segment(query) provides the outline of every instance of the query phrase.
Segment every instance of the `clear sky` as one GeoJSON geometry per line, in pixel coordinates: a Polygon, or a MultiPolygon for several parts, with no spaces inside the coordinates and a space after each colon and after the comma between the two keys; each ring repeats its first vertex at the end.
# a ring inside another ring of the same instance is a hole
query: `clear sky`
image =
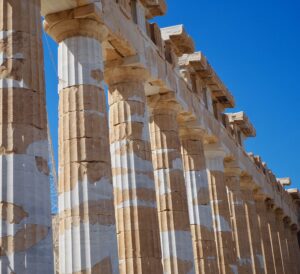
{"type": "MultiPolygon", "coordinates": [[[[293,183],[293,187],[300,187],[300,111],[299,107],[300,99],[300,0],[189,0],[185,1],[177,0],[167,0],[168,6],[168,13],[163,17],[155,19],[161,27],[179,24],[184,24],[188,33],[194,38],[197,50],[203,51],[214,68],[235,97],[237,105],[236,110],[245,110],[257,131],[257,137],[247,141],[247,151],[259,154],[278,177],[291,176],[293,183]]],[[[54,147],[57,148],[58,106],[56,67],[57,57],[57,48],[54,42],[49,38],[44,40],[47,89],[47,105],[54,147]]],[[[57,150],[55,152],[57,159],[57,150]]]]}

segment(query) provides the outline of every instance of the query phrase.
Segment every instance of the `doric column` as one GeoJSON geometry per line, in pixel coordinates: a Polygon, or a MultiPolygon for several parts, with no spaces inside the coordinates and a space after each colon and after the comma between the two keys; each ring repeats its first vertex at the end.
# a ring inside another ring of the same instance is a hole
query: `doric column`
{"type": "Polygon", "coordinates": [[[208,174],[208,178],[210,193],[210,197],[212,205],[213,218],[213,222],[217,247],[218,261],[220,272],[224,274],[233,273],[237,273],[238,269],[237,261],[237,257],[235,249],[235,244],[233,240],[229,207],[226,188],[224,170],[224,161],[225,153],[221,149],[214,145],[205,145],[205,154],[208,174]]]}
{"type": "Polygon", "coordinates": [[[97,6],[92,4],[81,8],[47,16],[45,27],[48,32],[59,44],[58,54],[59,78],[59,182],[58,190],[59,210],[59,265],[61,274],[80,273],[101,273],[105,274],[118,273],[117,247],[113,201],[113,189],[111,179],[111,175],[106,103],[103,85],[103,63],[101,42],[105,35],[104,28],[99,22],[97,6]]]}
{"type": "Polygon", "coordinates": [[[218,267],[214,232],[211,206],[209,192],[208,180],[203,145],[203,134],[184,128],[184,122],[180,131],[180,135],[182,150],[183,165],[187,192],[190,224],[193,242],[193,246],[195,263],[195,269],[197,274],[208,273],[215,274],[219,272],[218,267]]]}
{"type": "Polygon", "coordinates": [[[284,215],[282,209],[277,208],[274,212],[276,219],[276,226],[277,230],[276,231],[278,242],[279,242],[280,252],[282,260],[283,270],[284,272],[282,273],[292,273],[292,269],[290,269],[289,260],[289,254],[286,243],[286,236],[284,226],[284,215]]]}
{"type": "Polygon", "coordinates": [[[235,163],[229,162],[230,163],[225,162],[225,181],[228,193],[232,227],[233,231],[236,250],[238,260],[238,264],[239,272],[244,273],[257,273],[255,267],[254,260],[254,256],[251,244],[249,222],[246,213],[246,206],[242,196],[241,189],[241,185],[240,178],[242,170],[235,166],[235,163]]]}
{"type": "Polygon", "coordinates": [[[241,197],[243,201],[244,205],[245,215],[247,222],[247,228],[250,246],[252,255],[253,267],[253,273],[266,273],[265,266],[265,262],[262,250],[261,240],[258,222],[257,213],[253,192],[254,192],[255,186],[251,176],[243,175],[240,178],[241,197]]]}
{"type": "Polygon", "coordinates": [[[161,261],[161,257],[155,189],[148,123],[149,123],[145,95],[144,84],[147,76],[144,69],[133,67],[119,67],[117,68],[108,68],[105,72],[105,79],[109,86],[110,124],[110,142],[116,213],[119,251],[120,271],[122,274],[133,273],[139,274],[146,273],[163,273],[161,261]]]}
{"type": "Polygon", "coordinates": [[[49,178],[48,159],[47,124],[46,114],[42,40],[42,33],[40,9],[41,9],[40,0],[0,0],[0,43],[1,47],[0,62],[0,183],[0,273],[53,273],[52,233],[51,228],[50,186],[49,178]]]}
{"type": "Polygon", "coordinates": [[[269,236],[270,236],[272,250],[274,259],[275,269],[275,273],[276,273],[280,274],[285,272],[284,271],[283,260],[280,246],[280,242],[278,237],[277,228],[278,230],[277,223],[275,213],[273,207],[274,206],[273,201],[269,200],[266,200],[267,213],[268,227],[269,236]]]}
{"type": "Polygon", "coordinates": [[[295,273],[299,274],[300,272],[300,259],[299,261],[300,255],[300,249],[297,236],[298,230],[297,225],[293,225],[289,227],[288,232],[288,243],[290,251],[291,256],[291,260],[293,268],[293,272],[291,273],[295,273]]]}
{"type": "Polygon", "coordinates": [[[194,273],[194,264],[193,251],[188,211],[187,196],[180,150],[181,150],[179,136],[177,120],[178,109],[176,103],[173,101],[171,92],[164,95],[155,95],[147,98],[150,108],[150,131],[156,189],[160,227],[160,233],[162,249],[163,265],[165,274],[183,274],[194,273]]]}
{"type": "MultiPolygon", "coordinates": [[[[297,264],[297,260],[299,260],[299,252],[298,254],[297,250],[293,250],[293,244],[291,244],[292,239],[293,239],[292,235],[291,231],[292,232],[291,222],[289,217],[284,217],[283,220],[284,229],[283,236],[283,241],[286,248],[287,253],[285,258],[287,266],[289,273],[296,273],[300,271],[300,269],[298,270],[297,264]],[[295,254],[297,259],[293,259],[295,258],[294,256],[295,254]]],[[[293,240],[297,240],[296,238],[293,240]]]]}
{"type": "Polygon", "coordinates": [[[257,192],[256,192],[254,196],[258,223],[260,239],[261,239],[261,244],[262,250],[265,266],[265,273],[269,274],[273,274],[277,272],[275,272],[275,267],[274,254],[272,248],[271,240],[269,232],[269,226],[267,218],[268,218],[267,214],[267,210],[265,201],[265,197],[257,192]]]}

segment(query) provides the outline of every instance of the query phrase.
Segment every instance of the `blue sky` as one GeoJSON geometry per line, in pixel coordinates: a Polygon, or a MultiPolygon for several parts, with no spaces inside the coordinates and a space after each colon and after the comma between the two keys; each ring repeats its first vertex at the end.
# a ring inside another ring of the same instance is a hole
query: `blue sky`
{"type": "MultiPolygon", "coordinates": [[[[291,176],[293,183],[293,187],[300,187],[300,111],[299,107],[300,97],[299,85],[300,81],[300,0],[254,0],[250,1],[232,0],[190,0],[186,1],[176,0],[167,0],[168,6],[168,13],[163,17],[155,19],[161,27],[179,24],[184,24],[188,33],[194,38],[197,50],[203,51],[216,71],[235,97],[237,105],[236,110],[245,110],[257,131],[257,137],[248,140],[246,146],[247,150],[259,154],[278,177],[291,176]]],[[[47,86],[47,105],[54,147],[57,147],[58,111],[57,78],[57,47],[53,41],[44,37],[46,82],[47,86]]]]}

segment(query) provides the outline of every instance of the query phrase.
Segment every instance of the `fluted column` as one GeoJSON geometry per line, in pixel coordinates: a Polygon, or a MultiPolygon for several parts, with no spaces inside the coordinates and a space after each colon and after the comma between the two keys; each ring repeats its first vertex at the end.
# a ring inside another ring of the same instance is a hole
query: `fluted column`
{"type": "MultiPolygon", "coordinates": [[[[206,165],[203,146],[203,136],[192,130],[181,128],[180,135],[182,150],[183,165],[187,192],[190,224],[193,242],[193,246],[195,263],[195,269],[198,274],[206,273],[217,274],[219,270],[218,267],[215,240],[213,225],[212,212],[209,193],[208,179],[206,169],[206,165]]],[[[185,122],[181,125],[184,126],[185,122]]]]}
{"type": "Polygon", "coordinates": [[[120,272],[124,274],[131,273],[141,274],[144,273],[155,273],[159,274],[163,273],[161,261],[161,255],[155,189],[148,123],[148,115],[146,107],[146,100],[144,86],[147,75],[145,70],[134,67],[119,67],[115,68],[108,68],[105,73],[105,79],[109,86],[110,124],[110,141],[115,201],[120,267],[120,272]]]}
{"type": "Polygon", "coordinates": [[[284,226],[284,215],[282,209],[276,209],[274,212],[276,220],[276,231],[277,237],[279,244],[280,252],[282,260],[283,272],[284,273],[292,273],[290,268],[289,261],[289,256],[287,247],[286,242],[286,238],[284,226]]]}
{"type": "Polygon", "coordinates": [[[262,250],[260,233],[259,230],[256,207],[253,193],[255,186],[251,176],[244,175],[240,177],[240,181],[241,197],[243,201],[244,205],[245,215],[247,222],[247,229],[249,237],[249,241],[252,255],[253,267],[253,273],[266,273],[265,266],[265,261],[262,250]]]}
{"type": "Polygon", "coordinates": [[[298,232],[297,225],[291,225],[288,229],[288,243],[290,250],[291,257],[291,261],[293,268],[293,273],[299,274],[300,272],[300,259],[299,261],[300,255],[300,248],[298,243],[297,232],[298,232]]]}
{"type": "Polygon", "coordinates": [[[226,188],[224,170],[224,161],[225,153],[221,149],[214,145],[205,145],[205,154],[208,174],[208,178],[213,217],[213,222],[217,247],[217,251],[219,268],[221,273],[225,274],[238,272],[237,257],[235,248],[235,244],[233,240],[229,207],[226,188]]]}
{"type": "MultiPolygon", "coordinates": [[[[286,249],[286,257],[285,259],[288,271],[290,272],[288,273],[297,273],[297,271],[300,272],[300,268],[298,271],[297,263],[297,259],[294,259],[294,255],[300,255],[299,254],[297,251],[298,250],[293,250],[293,246],[290,242],[292,238],[291,237],[292,233],[290,232],[292,231],[291,226],[291,222],[289,217],[284,217],[283,220],[283,227],[284,225],[283,232],[283,242],[286,249]]],[[[297,257],[299,261],[299,257],[297,256],[297,257]]]]}
{"type": "Polygon", "coordinates": [[[269,232],[269,228],[266,204],[265,203],[265,197],[257,192],[254,196],[257,217],[259,230],[259,234],[261,239],[261,244],[262,250],[265,266],[265,273],[270,274],[276,273],[275,270],[275,259],[270,236],[269,232]]]}
{"type": "Polygon", "coordinates": [[[249,224],[246,212],[246,206],[245,202],[242,197],[241,188],[240,178],[241,174],[241,170],[237,167],[232,167],[230,162],[225,167],[225,180],[226,186],[228,190],[229,201],[231,210],[231,222],[233,227],[234,237],[238,262],[239,273],[257,273],[254,262],[254,258],[249,231],[249,224]]]}
{"type": "Polygon", "coordinates": [[[156,95],[148,97],[148,101],[150,109],[150,131],[153,160],[158,208],[158,215],[159,217],[163,264],[165,274],[183,274],[194,273],[194,263],[192,241],[188,212],[187,195],[183,171],[182,160],[180,150],[181,150],[179,136],[177,120],[178,109],[176,104],[172,98],[172,93],[162,95],[156,95]]]}
{"type": "Polygon", "coordinates": [[[0,273],[4,274],[17,273],[42,273],[53,274],[52,235],[51,224],[50,189],[48,161],[47,122],[46,118],[45,89],[43,65],[42,33],[40,11],[41,7],[40,0],[0,0],[0,45],[1,50],[0,59],[0,183],[0,273]]]}
{"type": "Polygon", "coordinates": [[[77,19],[75,11],[68,11],[69,16],[56,14],[46,17],[46,31],[59,43],[58,56],[59,84],[59,178],[58,195],[59,241],[59,265],[61,274],[82,273],[101,273],[105,274],[118,273],[117,246],[113,200],[113,189],[111,179],[111,175],[106,103],[103,85],[103,62],[101,44],[104,34],[103,27],[97,20],[97,7],[91,4],[86,11],[91,19],[85,18],[85,9],[81,10],[77,19]]]}
{"type": "Polygon", "coordinates": [[[280,242],[278,237],[277,228],[277,223],[275,213],[273,209],[274,203],[273,205],[273,201],[267,199],[266,204],[267,210],[268,230],[271,242],[272,250],[274,259],[275,269],[275,273],[279,274],[284,273],[283,259],[280,246],[280,242]]]}

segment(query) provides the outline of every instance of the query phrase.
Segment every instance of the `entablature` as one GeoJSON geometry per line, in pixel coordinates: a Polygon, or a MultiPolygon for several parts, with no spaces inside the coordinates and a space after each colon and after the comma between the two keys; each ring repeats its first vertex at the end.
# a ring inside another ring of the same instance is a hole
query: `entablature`
{"type": "Polygon", "coordinates": [[[167,5],[165,1],[166,0],[141,0],[141,2],[147,9],[147,15],[146,13],[147,19],[150,19],[157,16],[161,16],[165,14],[167,10],[167,5]]]}
{"type": "Polygon", "coordinates": [[[229,131],[232,135],[239,145],[243,146],[244,144],[245,139],[249,137],[254,137],[256,136],[256,132],[254,127],[245,113],[241,111],[242,112],[231,113],[227,113],[223,116],[224,122],[224,126],[229,129],[229,131]]]}
{"type": "Polygon", "coordinates": [[[225,108],[232,108],[235,106],[235,102],[233,96],[220,79],[217,74],[207,60],[207,59],[202,52],[197,52],[190,54],[186,54],[181,57],[179,61],[179,66],[187,66],[192,67],[195,72],[209,87],[212,92],[213,99],[214,99],[225,108]]]}
{"type": "Polygon", "coordinates": [[[229,122],[230,124],[238,127],[244,135],[246,137],[255,137],[256,135],[256,131],[254,127],[245,113],[246,112],[240,111],[242,112],[230,113],[225,114],[228,116],[229,122]]]}
{"type": "Polygon", "coordinates": [[[164,43],[169,44],[172,49],[177,56],[178,57],[182,56],[184,54],[190,53],[194,52],[194,43],[192,38],[188,35],[183,26],[184,25],[175,25],[177,26],[173,26],[162,28],[161,27],[161,31],[162,39],[166,42],[164,43]]]}
{"type": "Polygon", "coordinates": [[[283,187],[290,186],[291,186],[292,183],[291,178],[287,177],[285,178],[277,178],[277,180],[283,187]]]}

